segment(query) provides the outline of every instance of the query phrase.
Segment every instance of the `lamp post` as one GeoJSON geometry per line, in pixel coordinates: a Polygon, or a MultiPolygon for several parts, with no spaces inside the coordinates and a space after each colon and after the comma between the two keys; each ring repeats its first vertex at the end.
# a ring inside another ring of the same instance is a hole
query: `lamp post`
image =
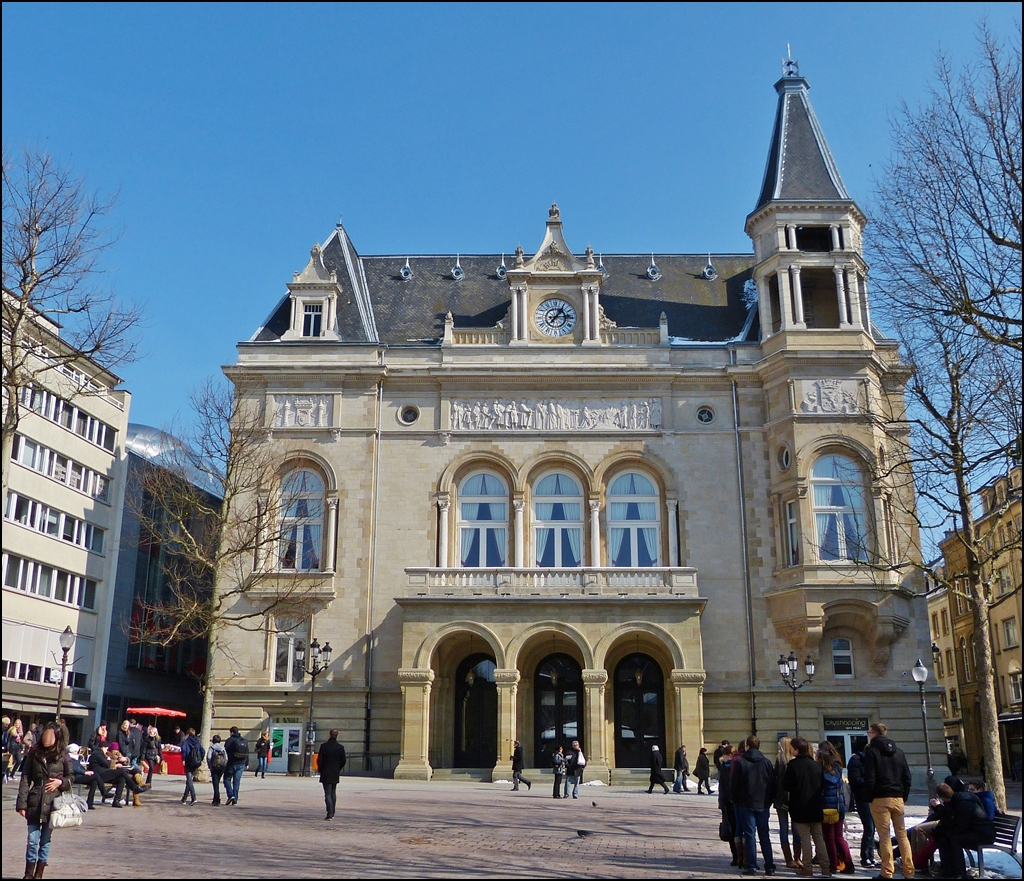
{"type": "Polygon", "coordinates": [[[924,685],[928,677],[928,670],[923,664],[919,658],[911,672],[914,679],[918,683],[920,697],[923,732],[927,767],[927,786],[930,800],[935,796],[935,779],[931,756],[928,731],[925,693],[924,692],[924,685]]]}
{"type": "Polygon", "coordinates": [[[66,680],[66,671],[69,653],[74,643],[75,637],[70,625],[66,627],[59,637],[59,643],[62,650],[61,671],[61,676],[58,691],[56,714],[56,721],[59,725],[62,720],[63,696],[64,685],[66,680]]]}
{"type": "Polygon", "coordinates": [[[812,681],[816,667],[809,654],[805,660],[804,665],[806,678],[803,682],[797,683],[797,674],[799,663],[795,654],[792,650],[788,658],[781,655],[778,660],[778,668],[784,682],[791,690],[793,698],[793,707],[795,735],[799,736],[799,729],[796,694],[798,690],[812,681]]]}
{"type": "Polygon", "coordinates": [[[331,661],[332,649],[328,641],[322,648],[315,637],[310,645],[311,666],[308,670],[304,668],[305,650],[301,646],[296,649],[296,660],[303,665],[304,674],[311,676],[311,684],[309,712],[303,758],[302,776],[311,777],[312,751],[315,741],[315,727],[313,717],[316,678],[325,671],[331,661]]]}

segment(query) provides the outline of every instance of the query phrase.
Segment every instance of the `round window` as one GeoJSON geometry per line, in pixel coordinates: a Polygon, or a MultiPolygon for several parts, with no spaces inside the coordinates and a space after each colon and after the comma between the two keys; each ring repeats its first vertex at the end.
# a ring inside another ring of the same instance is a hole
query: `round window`
{"type": "Polygon", "coordinates": [[[399,419],[403,424],[410,425],[414,423],[418,420],[420,413],[419,409],[412,405],[407,405],[400,408],[399,413],[399,419]]]}
{"type": "Polygon", "coordinates": [[[785,471],[789,469],[791,462],[791,454],[789,448],[785,446],[779,447],[778,456],[778,463],[780,470],[785,471]]]}
{"type": "Polygon", "coordinates": [[[696,410],[696,417],[697,421],[703,424],[709,424],[713,422],[715,417],[714,411],[709,406],[702,406],[696,410]]]}

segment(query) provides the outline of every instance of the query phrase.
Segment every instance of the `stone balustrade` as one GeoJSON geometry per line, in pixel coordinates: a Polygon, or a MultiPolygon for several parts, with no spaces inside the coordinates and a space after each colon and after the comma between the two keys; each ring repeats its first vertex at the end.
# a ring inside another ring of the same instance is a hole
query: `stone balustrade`
{"type": "Polygon", "coordinates": [[[676,596],[697,598],[697,569],[683,567],[630,568],[596,567],[561,569],[515,568],[449,568],[407,568],[410,596],[491,597],[585,597],[600,596],[613,597],[676,596]]]}

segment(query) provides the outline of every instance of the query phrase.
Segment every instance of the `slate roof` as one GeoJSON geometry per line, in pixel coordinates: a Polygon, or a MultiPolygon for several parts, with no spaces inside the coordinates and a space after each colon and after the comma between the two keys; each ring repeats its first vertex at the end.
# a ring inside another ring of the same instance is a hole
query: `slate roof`
{"type": "Polygon", "coordinates": [[[808,97],[809,82],[800,76],[785,76],[775,84],[779,97],[773,132],[762,186],[755,211],[772,201],[850,200],[808,97]]]}
{"type": "MultiPolygon", "coordinates": [[[[335,234],[323,248],[324,265],[336,272],[342,291],[338,311],[338,335],[344,342],[373,342],[374,330],[359,316],[358,291],[353,291],[352,277],[365,283],[378,341],[392,346],[440,344],[446,312],[452,311],[455,327],[491,327],[506,317],[510,304],[509,282],[496,274],[502,255],[459,255],[464,278],[457,282],[452,275],[456,254],[408,257],[413,276],[407,280],[401,278],[406,256],[357,256],[350,245],[348,261],[335,234]]],[[[743,283],[750,279],[755,257],[751,254],[710,255],[718,278],[709,281],[702,276],[709,255],[655,255],[660,278],[652,280],[647,275],[651,254],[602,255],[608,275],[602,286],[600,301],[606,316],[620,327],[658,327],[661,312],[667,315],[670,336],[689,341],[717,342],[736,341],[740,337],[757,342],[759,334],[756,319],[748,325],[749,311],[743,300],[743,283]]],[[[287,295],[252,339],[258,341],[278,340],[287,328],[290,315],[287,295]]],[[[504,263],[510,267],[514,261],[507,255],[504,263]]]]}

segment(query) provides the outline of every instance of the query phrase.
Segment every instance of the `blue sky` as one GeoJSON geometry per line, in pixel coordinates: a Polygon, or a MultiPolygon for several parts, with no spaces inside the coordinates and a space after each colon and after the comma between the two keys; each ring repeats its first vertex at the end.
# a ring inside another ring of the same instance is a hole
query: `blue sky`
{"type": "Polygon", "coordinates": [[[850,193],[870,213],[872,175],[888,157],[889,120],[902,98],[915,105],[924,96],[940,47],[958,64],[974,54],[977,23],[986,17],[994,33],[1013,37],[1021,6],[1015,3],[758,4],[226,5],[3,4],[3,141],[6,150],[41,147],[72,166],[96,191],[120,193],[114,220],[123,232],[105,260],[118,291],[146,306],[142,360],[120,370],[133,397],[132,420],[163,427],[186,408],[187,390],[235,359],[234,343],[251,335],[305,263],[311,244],[325,239],[340,215],[361,254],[491,253],[538,246],[550,201],[560,203],[568,243],[578,251],[680,253],[751,251],[742,227],[760,186],[775,107],[774,86],[788,42],[811,86],[811,99],[850,193]]]}

